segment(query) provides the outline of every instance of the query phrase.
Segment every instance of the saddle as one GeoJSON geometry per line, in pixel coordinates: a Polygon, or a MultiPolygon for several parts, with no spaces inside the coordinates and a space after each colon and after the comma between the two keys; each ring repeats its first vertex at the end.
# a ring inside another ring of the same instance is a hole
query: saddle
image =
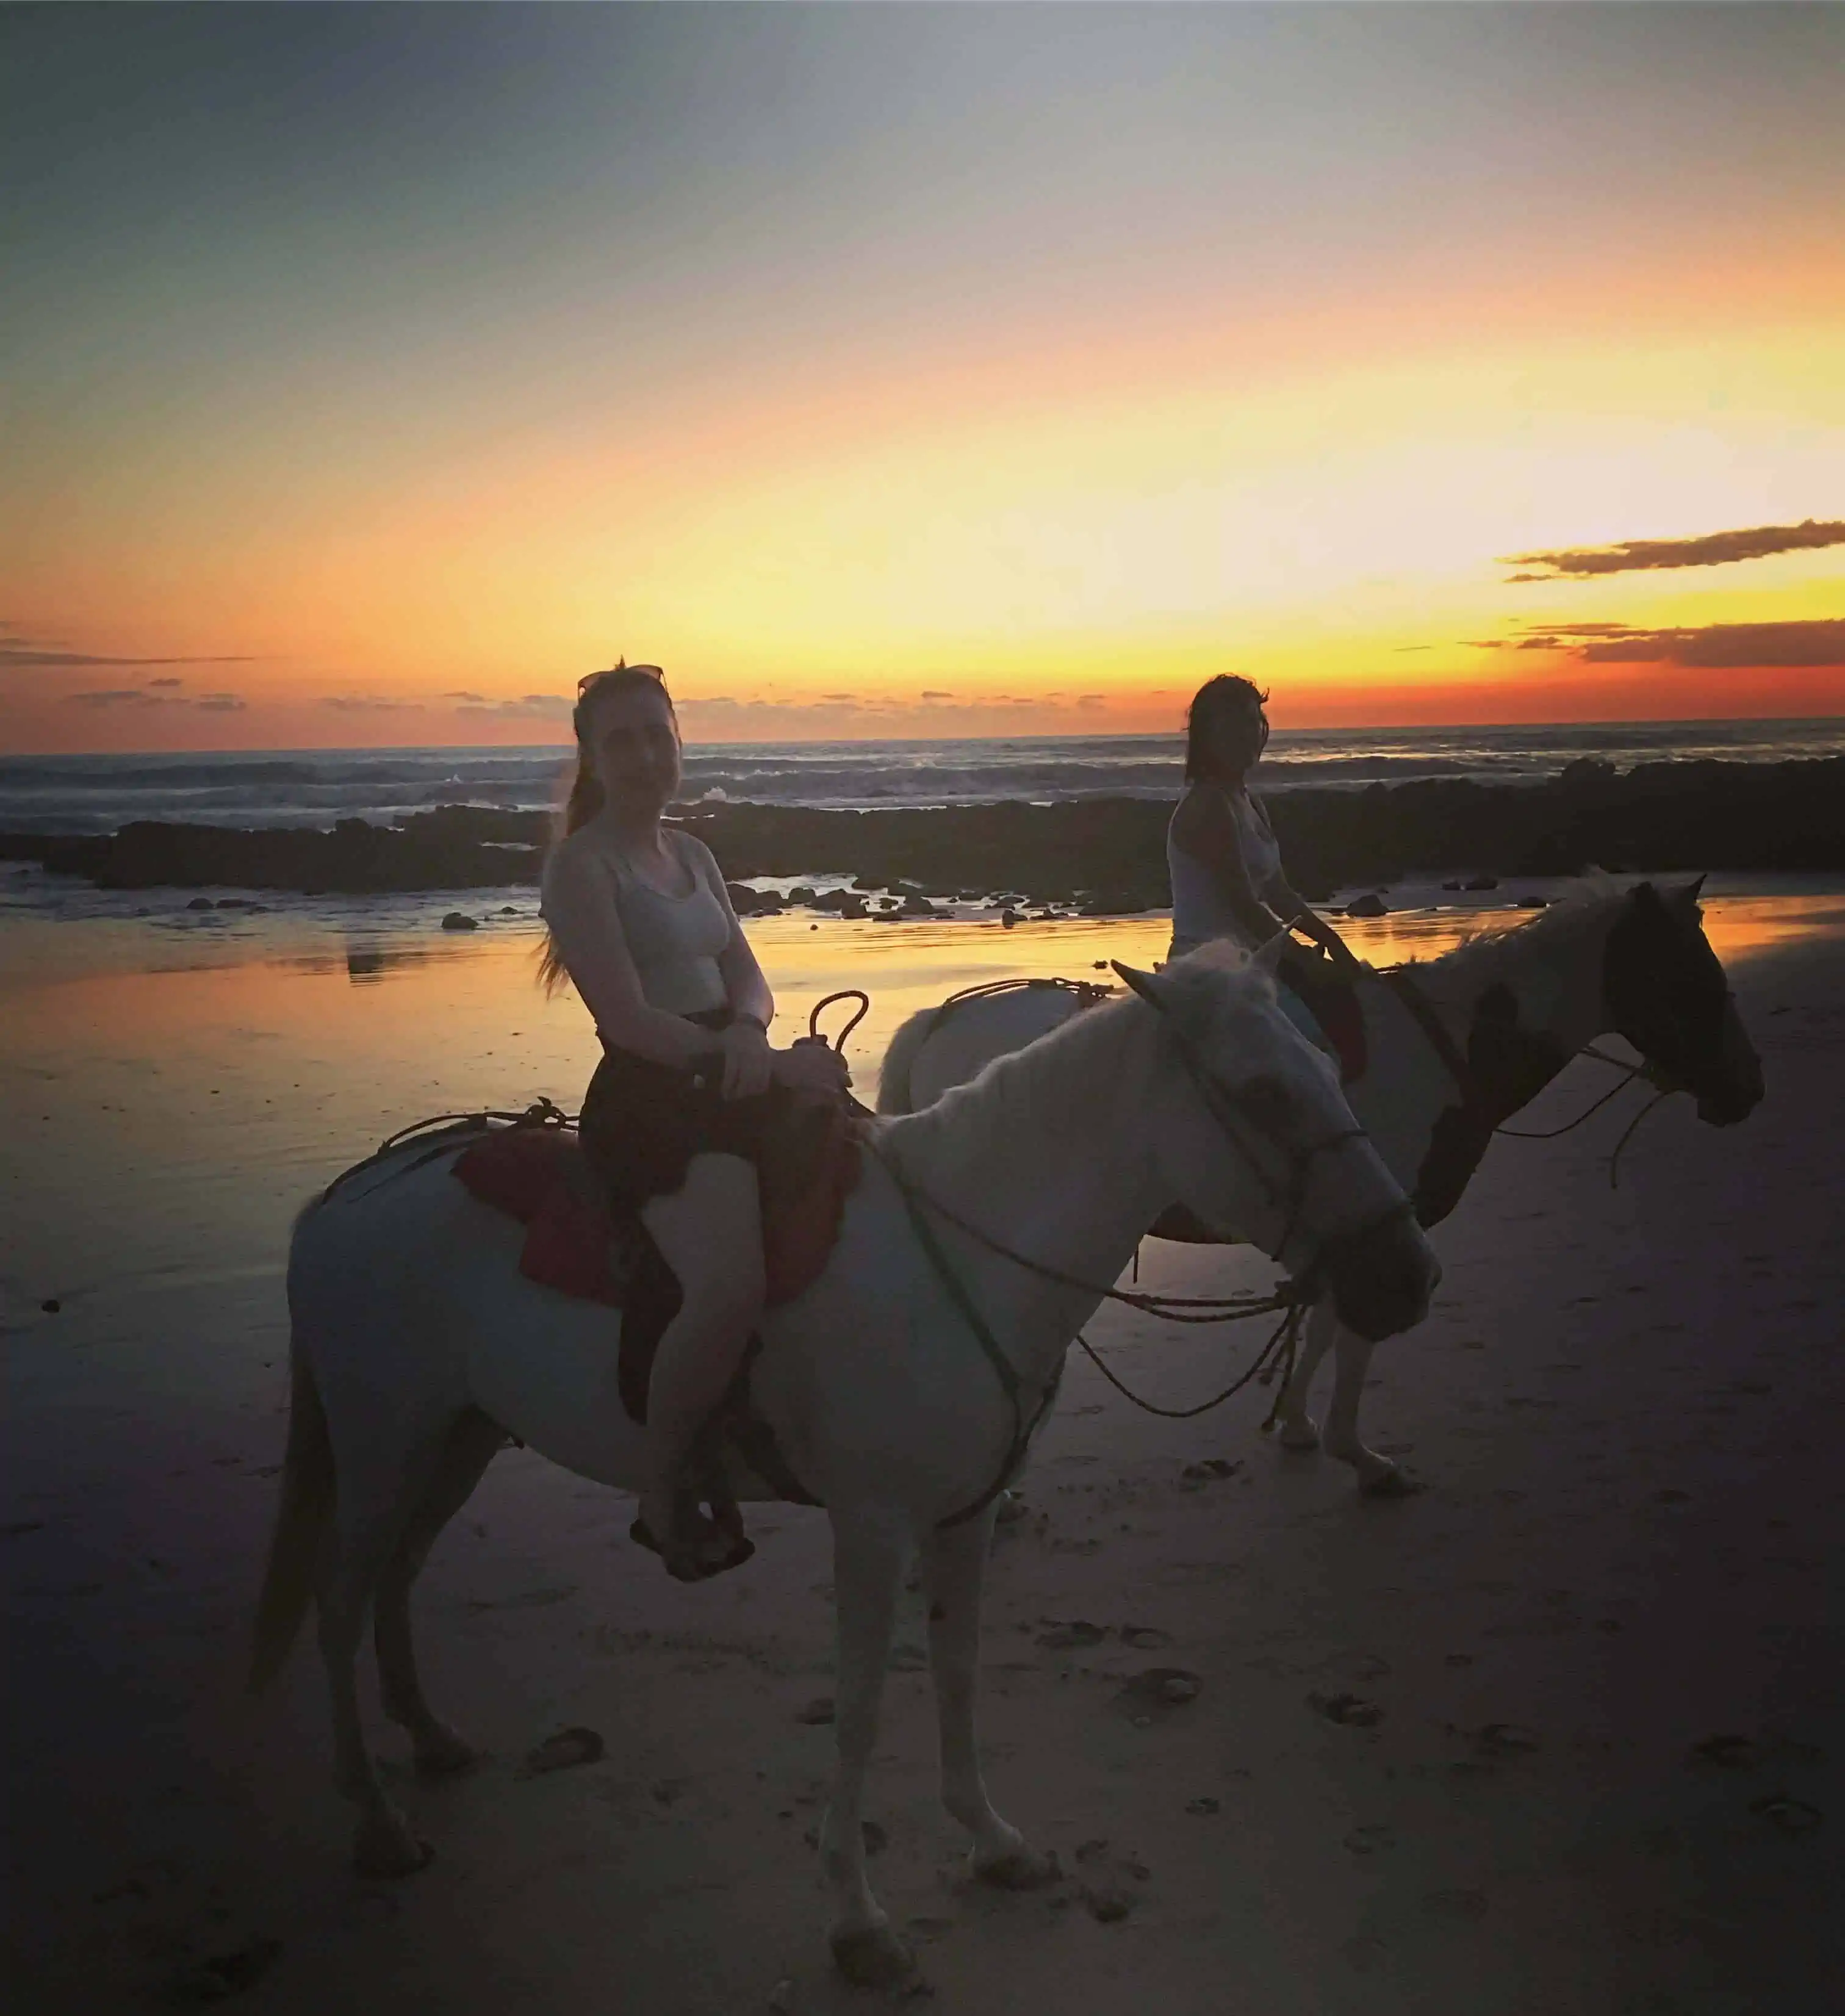
{"type": "MultiPolygon", "coordinates": [[[[681,1305],[681,1287],[639,1218],[613,1211],[570,1128],[526,1121],[492,1129],[465,1149],[451,1172],[477,1200],[527,1226],[518,1268],[526,1278],[573,1296],[620,1308],[623,1312],[618,1359],[619,1388],[625,1411],[638,1424],[646,1420],[647,1391],[660,1337],[681,1305]]],[[[849,1110],[838,1101],[802,1101],[765,1143],[759,1171],[768,1305],[792,1299],[818,1276],[836,1240],[847,1197],[858,1179],[860,1149],[849,1110]]],[[[763,1471],[756,1451],[737,1437],[753,1468],[780,1489],[780,1479],[763,1471]]],[[[738,1383],[742,1385],[760,1343],[753,1343],[738,1383]]]]}

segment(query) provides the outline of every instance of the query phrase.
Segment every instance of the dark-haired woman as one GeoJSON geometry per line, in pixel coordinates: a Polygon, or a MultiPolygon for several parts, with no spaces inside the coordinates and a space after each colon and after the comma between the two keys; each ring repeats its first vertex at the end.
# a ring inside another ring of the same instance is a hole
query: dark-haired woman
{"type": "Polygon", "coordinates": [[[840,1096],[846,1077],[838,1055],[815,1044],[775,1050],[767,1039],[775,1003],[707,847],[661,819],[681,784],[681,743],[675,712],[658,668],[621,665],[583,680],[574,718],[578,762],[560,837],[545,862],[541,908],[550,934],[541,970],[548,985],[567,974],[592,1014],[606,1053],[583,1102],[584,1148],[617,1201],[637,1211],[683,1290],[683,1303],[661,1339],[648,1390],[649,1467],[635,1532],[679,1580],[699,1580],[746,1557],[747,1543],[702,1517],[685,1467],[692,1442],[726,1392],[763,1307],[765,1281],[757,1164],[782,1088],[840,1096]]]}
{"type": "MultiPolygon", "coordinates": [[[[1316,914],[1287,882],[1274,832],[1264,809],[1248,789],[1247,778],[1269,739],[1264,694],[1246,679],[1225,675],[1210,679],[1196,694],[1189,711],[1185,794],[1169,823],[1167,852],[1173,902],[1173,937],[1169,956],[1178,957],[1208,940],[1229,937],[1253,950],[1284,930],[1298,931],[1315,941],[1348,977],[1365,970],[1332,927],[1316,914]]],[[[1309,976],[1296,961],[1282,976],[1305,984],[1309,976]]],[[[1300,1024],[1315,1041],[1325,1040],[1309,1014],[1300,1024]]],[[[1310,970],[1314,959],[1303,952],[1301,959],[1310,970]]],[[[1284,988],[1284,1005],[1297,1012],[1284,988]]]]}

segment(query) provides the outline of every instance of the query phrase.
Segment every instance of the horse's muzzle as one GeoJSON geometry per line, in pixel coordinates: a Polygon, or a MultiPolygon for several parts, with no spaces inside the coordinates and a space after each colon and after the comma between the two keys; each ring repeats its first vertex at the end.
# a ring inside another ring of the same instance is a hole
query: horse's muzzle
{"type": "Polygon", "coordinates": [[[1325,1262],[1335,1308],[1341,1323],[1361,1337],[1373,1342],[1412,1327],[1424,1319],[1441,1276],[1440,1265],[1419,1224],[1404,1214],[1340,1240],[1325,1262]]]}

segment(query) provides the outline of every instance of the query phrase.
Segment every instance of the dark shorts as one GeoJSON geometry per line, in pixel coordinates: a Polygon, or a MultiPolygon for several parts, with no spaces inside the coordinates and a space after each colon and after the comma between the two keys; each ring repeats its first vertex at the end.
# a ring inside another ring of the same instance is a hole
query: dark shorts
{"type": "Polygon", "coordinates": [[[631,1212],[655,1196],[671,1194],[683,1186],[691,1157],[703,1152],[733,1154],[760,1167],[766,1141],[787,1100],[780,1087],[745,1099],[726,1100],[721,1094],[722,1054],[717,1050],[689,1066],[667,1065],[624,1050],[608,1048],[584,1095],[579,1133],[586,1154],[616,1205],[631,1212]]]}

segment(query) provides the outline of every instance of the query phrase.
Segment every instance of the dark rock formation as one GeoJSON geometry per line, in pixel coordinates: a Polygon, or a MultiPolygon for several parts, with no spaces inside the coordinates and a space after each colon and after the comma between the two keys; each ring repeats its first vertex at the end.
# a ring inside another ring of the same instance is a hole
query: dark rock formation
{"type": "MultiPolygon", "coordinates": [[[[1448,779],[1349,790],[1305,788],[1273,794],[1267,801],[1292,881],[1307,896],[1322,899],[1339,885],[1387,884],[1419,871],[1491,888],[1498,876],[1570,873],[1591,865],[1647,873],[1845,869],[1845,758],[1775,764],[1656,763],[1623,774],[1586,758],[1548,784],[1512,786],[1448,779]]],[[[858,812],[735,804],[687,808],[683,821],[721,860],[740,912],[779,912],[782,899],[740,889],[742,878],[851,873],[856,891],[887,887],[913,916],[930,900],[986,890],[1013,909],[1076,902],[1086,914],[1110,914],[1163,907],[1168,900],[1163,839],[1171,807],[1158,800],[1092,800],[858,812]]],[[[346,819],[329,833],[135,823],[108,837],[0,835],[0,859],[31,860],[111,888],[217,887],[322,893],[498,888],[535,882],[549,826],[545,815],[444,806],[387,828],[346,819]]],[[[840,892],[815,899],[814,907],[854,915],[863,897],[840,892]]]]}

